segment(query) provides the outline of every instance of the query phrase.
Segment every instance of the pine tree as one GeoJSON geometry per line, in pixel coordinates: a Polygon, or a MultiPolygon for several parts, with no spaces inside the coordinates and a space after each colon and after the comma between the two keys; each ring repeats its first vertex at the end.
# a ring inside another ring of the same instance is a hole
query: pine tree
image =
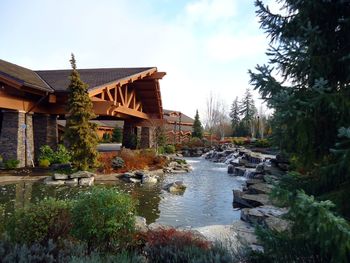
{"type": "Polygon", "coordinates": [[[88,87],[80,78],[80,76],[76,68],[76,63],[74,55],[72,54],[70,62],[73,70],[70,76],[70,82],[68,90],[69,91],[67,108],[68,112],[67,121],[65,132],[65,138],[68,144],[68,146],[72,154],[73,165],[79,169],[84,170],[97,165],[97,161],[98,153],[96,148],[98,143],[97,129],[97,125],[88,121],[95,117],[93,110],[93,105],[88,94],[88,87]]]}
{"type": "Polygon", "coordinates": [[[193,128],[192,137],[196,137],[201,139],[203,136],[203,128],[201,122],[199,118],[199,114],[197,109],[196,111],[195,120],[194,119],[193,128]]]}
{"type": "Polygon", "coordinates": [[[350,1],[299,1],[285,0],[279,2],[283,8],[283,14],[274,14],[259,0],[255,3],[258,9],[257,13],[260,19],[261,26],[269,36],[271,40],[267,54],[270,58],[269,65],[258,65],[255,72],[250,71],[251,82],[267,102],[269,107],[275,109],[274,118],[273,137],[276,144],[284,151],[297,157],[304,169],[311,169],[317,166],[331,154],[329,150],[336,143],[338,128],[349,126],[350,120],[350,44],[350,1]],[[281,76],[282,81],[275,79],[276,72],[281,76]]]}
{"type": "Polygon", "coordinates": [[[240,122],[240,111],[238,97],[236,97],[231,106],[231,110],[229,115],[231,119],[231,125],[234,132],[235,134],[237,129],[237,128],[240,122]]]}
{"type": "Polygon", "coordinates": [[[255,115],[257,111],[255,106],[252,93],[251,93],[249,88],[247,88],[245,93],[240,104],[240,110],[239,114],[242,115],[242,121],[249,122],[253,120],[255,115]]]}
{"type": "Polygon", "coordinates": [[[113,130],[112,135],[112,142],[121,143],[122,141],[122,129],[120,127],[116,126],[113,130]]]}

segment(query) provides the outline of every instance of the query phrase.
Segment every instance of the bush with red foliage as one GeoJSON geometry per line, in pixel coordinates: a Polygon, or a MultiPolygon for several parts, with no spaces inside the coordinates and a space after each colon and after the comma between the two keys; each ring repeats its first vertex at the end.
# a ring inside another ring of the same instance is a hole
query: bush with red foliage
{"type": "Polygon", "coordinates": [[[190,246],[194,246],[203,249],[208,249],[210,246],[210,242],[204,240],[199,237],[195,236],[192,232],[186,231],[179,231],[173,228],[167,229],[160,228],[153,231],[148,231],[146,235],[145,239],[147,246],[151,247],[158,246],[166,246],[170,245],[178,247],[180,249],[184,247],[190,246]]]}
{"type": "Polygon", "coordinates": [[[137,150],[123,149],[118,152],[101,153],[99,157],[99,161],[101,164],[100,172],[106,174],[114,172],[124,172],[132,170],[155,169],[159,169],[164,167],[167,162],[165,158],[157,155],[155,150],[151,149],[137,150]],[[112,165],[112,161],[114,157],[119,157],[123,159],[125,164],[124,168],[113,169],[112,165]]]}

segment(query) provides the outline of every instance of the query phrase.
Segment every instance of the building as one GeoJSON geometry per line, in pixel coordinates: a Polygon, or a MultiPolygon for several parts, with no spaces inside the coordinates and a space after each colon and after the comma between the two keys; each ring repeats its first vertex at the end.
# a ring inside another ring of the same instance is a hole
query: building
{"type": "MultiPolygon", "coordinates": [[[[42,145],[48,145],[55,147],[58,141],[57,119],[64,119],[67,112],[66,106],[68,95],[69,76],[72,70],[32,70],[0,59],[0,154],[5,159],[17,159],[22,167],[26,165],[32,165],[42,145]]],[[[146,68],[113,68],[79,69],[81,79],[89,85],[88,91],[93,104],[94,111],[97,116],[97,120],[124,120],[124,139],[132,134],[140,137],[142,147],[147,148],[152,147],[153,129],[155,123],[163,123],[163,113],[159,81],[167,73],[158,71],[156,67],[148,67],[146,68]]]]}
{"type": "Polygon", "coordinates": [[[165,110],[164,108],[163,113],[163,117],[165,121],[165,128],[167,140],[168,143],[174,144],[189,141],[192,135],[194,119],[193,119],[179,111],[169,110],[165,110]]]}

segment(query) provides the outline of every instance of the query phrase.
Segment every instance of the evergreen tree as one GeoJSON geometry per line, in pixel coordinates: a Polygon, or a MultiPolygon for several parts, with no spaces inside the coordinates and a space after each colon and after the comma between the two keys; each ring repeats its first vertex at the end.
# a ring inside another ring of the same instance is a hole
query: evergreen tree
{"type": "Polygon", "coordinates": [[[70,76],[70,82],[68,90],[69,91],[67,108],[68,112],[67,121],[65,132],[65,138],[68,144],[68,146],[72,154],[73,165],[79,169],[84,170],[97,165],[97,161],[98,153],[96,148],[98,143],[97,129],[97,125],[88,121],[95,117],[93,110],[93,105],[88,94],[88,87],[80,78],[80,76],[76,68],[76,63],[74,55],[72,54],[70,62],[73,70],[70,76]]]}
{"type": "Polygon", "coordinates": [[[195,120],[194,119],[193,128],[192,137],[196,137],[201,139],[203,136],[203,128],[201,122],[199,118],[199,114],[197,109],[196,111],[195,120]]]}
{"type": "Polygon", "coordinates": [[[242,117],[242,121],[249,122],[253,120],[255,116],[257,111],[255,106],[252,94],[249,88],[247,88],[245,93],[240,104],[240,109],[239,113],[242,117]]]}
{"type": "Polygon", "coordinates": [[[113,130],[112,135],[112,142],[121,143],[122,141],[122,129],[120,127],[116,126],[113,130]]]}
{"type": "Polygon", "coordinates": [[[280,3],[284,14],[273,14],[261,1],[257,0],[256,5],[258,9],[257,13],[260,18],[261,26],[271,38],[270,47],[267,54],[270,58],[270,65],[256,66],[256,72],[250,71],[251,82],[267,102],[269,107],[275,108],[274,118],[273,137],[282,150],[297,157],[302,167],[309,170],[318,166],[324,160],[329,158],[330,150],[337,141],[337,132],[339,128],[349,126],[350,120],[350,44],[350,1],[299,1],[285,0],[280,3]],[[277,70],[281,77],[282,81],[278,81],[275,77],[277,70]]]}
{"type": "Polygon", "coordinates": [[[240,121],[240,111],[238,97],[236,97],[231,106],[231,110],[229,115],[231,119],[231,125],[234,132],[234,134],[236,134],[238,125],[239,125],[240,121]]]}

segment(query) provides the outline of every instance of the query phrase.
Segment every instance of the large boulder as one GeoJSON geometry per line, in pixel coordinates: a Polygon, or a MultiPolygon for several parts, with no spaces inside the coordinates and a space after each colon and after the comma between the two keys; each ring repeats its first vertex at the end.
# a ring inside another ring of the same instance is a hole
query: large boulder
{"type": "Polygon", "coordinates": [[[70,177],[66,174],[56,173],[54,173],[52,177],[53,177],[54,180],[66,180],[70,177]]]}
{"type": "Polygon", "coordinates": [[[147,223],[145,218],[140,216],[135,216],[135,227],[136,231],[144,233],[148,231],[148,228],[147,223]]]}
{"type": "Polygon", "coordinates": [[[175,181],[175,182],[167,184],[167,185],[163,187],[163,189],[171,193],[177,194],[182,193],[186,190],[186,186],[184,185],[182,181],[175,181]]]}
{"type": "Polygon", "coordinates": [[[248,192],[251,194],[267,194],[271,193],[273,186],[274,185],[263,183],[259,183],[257,184],[253,184],[248,187],[248,192]]]}
{"type": "Polygon", "coordinates": [[[231,164],[229,164],[228,167],[228,174],[233,174],[234,172],[234,166],[231,164]]]}
{"type": "Polygon", "coordinates": [[[64,181],[65,185],[74,186],[78,185],[79,181],[79,179],[77,178],[72,178],[74,179],[69,179],[64,181]]]}
{"type": "Polygon", "coordinates": [[[144,175],[142,178],[141,182],[144,184],[154,184],[158,182],[158,180],[156,176],[144,175]]]}
{"type": "Polygon", "coordinates": [[[94,177],[88,177],[84,178],[85,177],[79,179],[79,185],[82,186],[89,186],[93,185],[94,181],[94,177]]]}
{"type": "Polygon", "coordinates": [[[53,185],[57,186],[59,185],[63,185],[65,184],[65,180],[55,180],[51,177],[53,176],[50,176],[46,178],[45,177],[44,184],[49,185],[53,185]]]}
{"type": "Polygon", "coordinates": [[[95,176],[95,174],[91,172],[87,171],[79,171],[75,173],[74,173],[69,176],[71,179],[74,178],[90,178],[95,176]]]}

